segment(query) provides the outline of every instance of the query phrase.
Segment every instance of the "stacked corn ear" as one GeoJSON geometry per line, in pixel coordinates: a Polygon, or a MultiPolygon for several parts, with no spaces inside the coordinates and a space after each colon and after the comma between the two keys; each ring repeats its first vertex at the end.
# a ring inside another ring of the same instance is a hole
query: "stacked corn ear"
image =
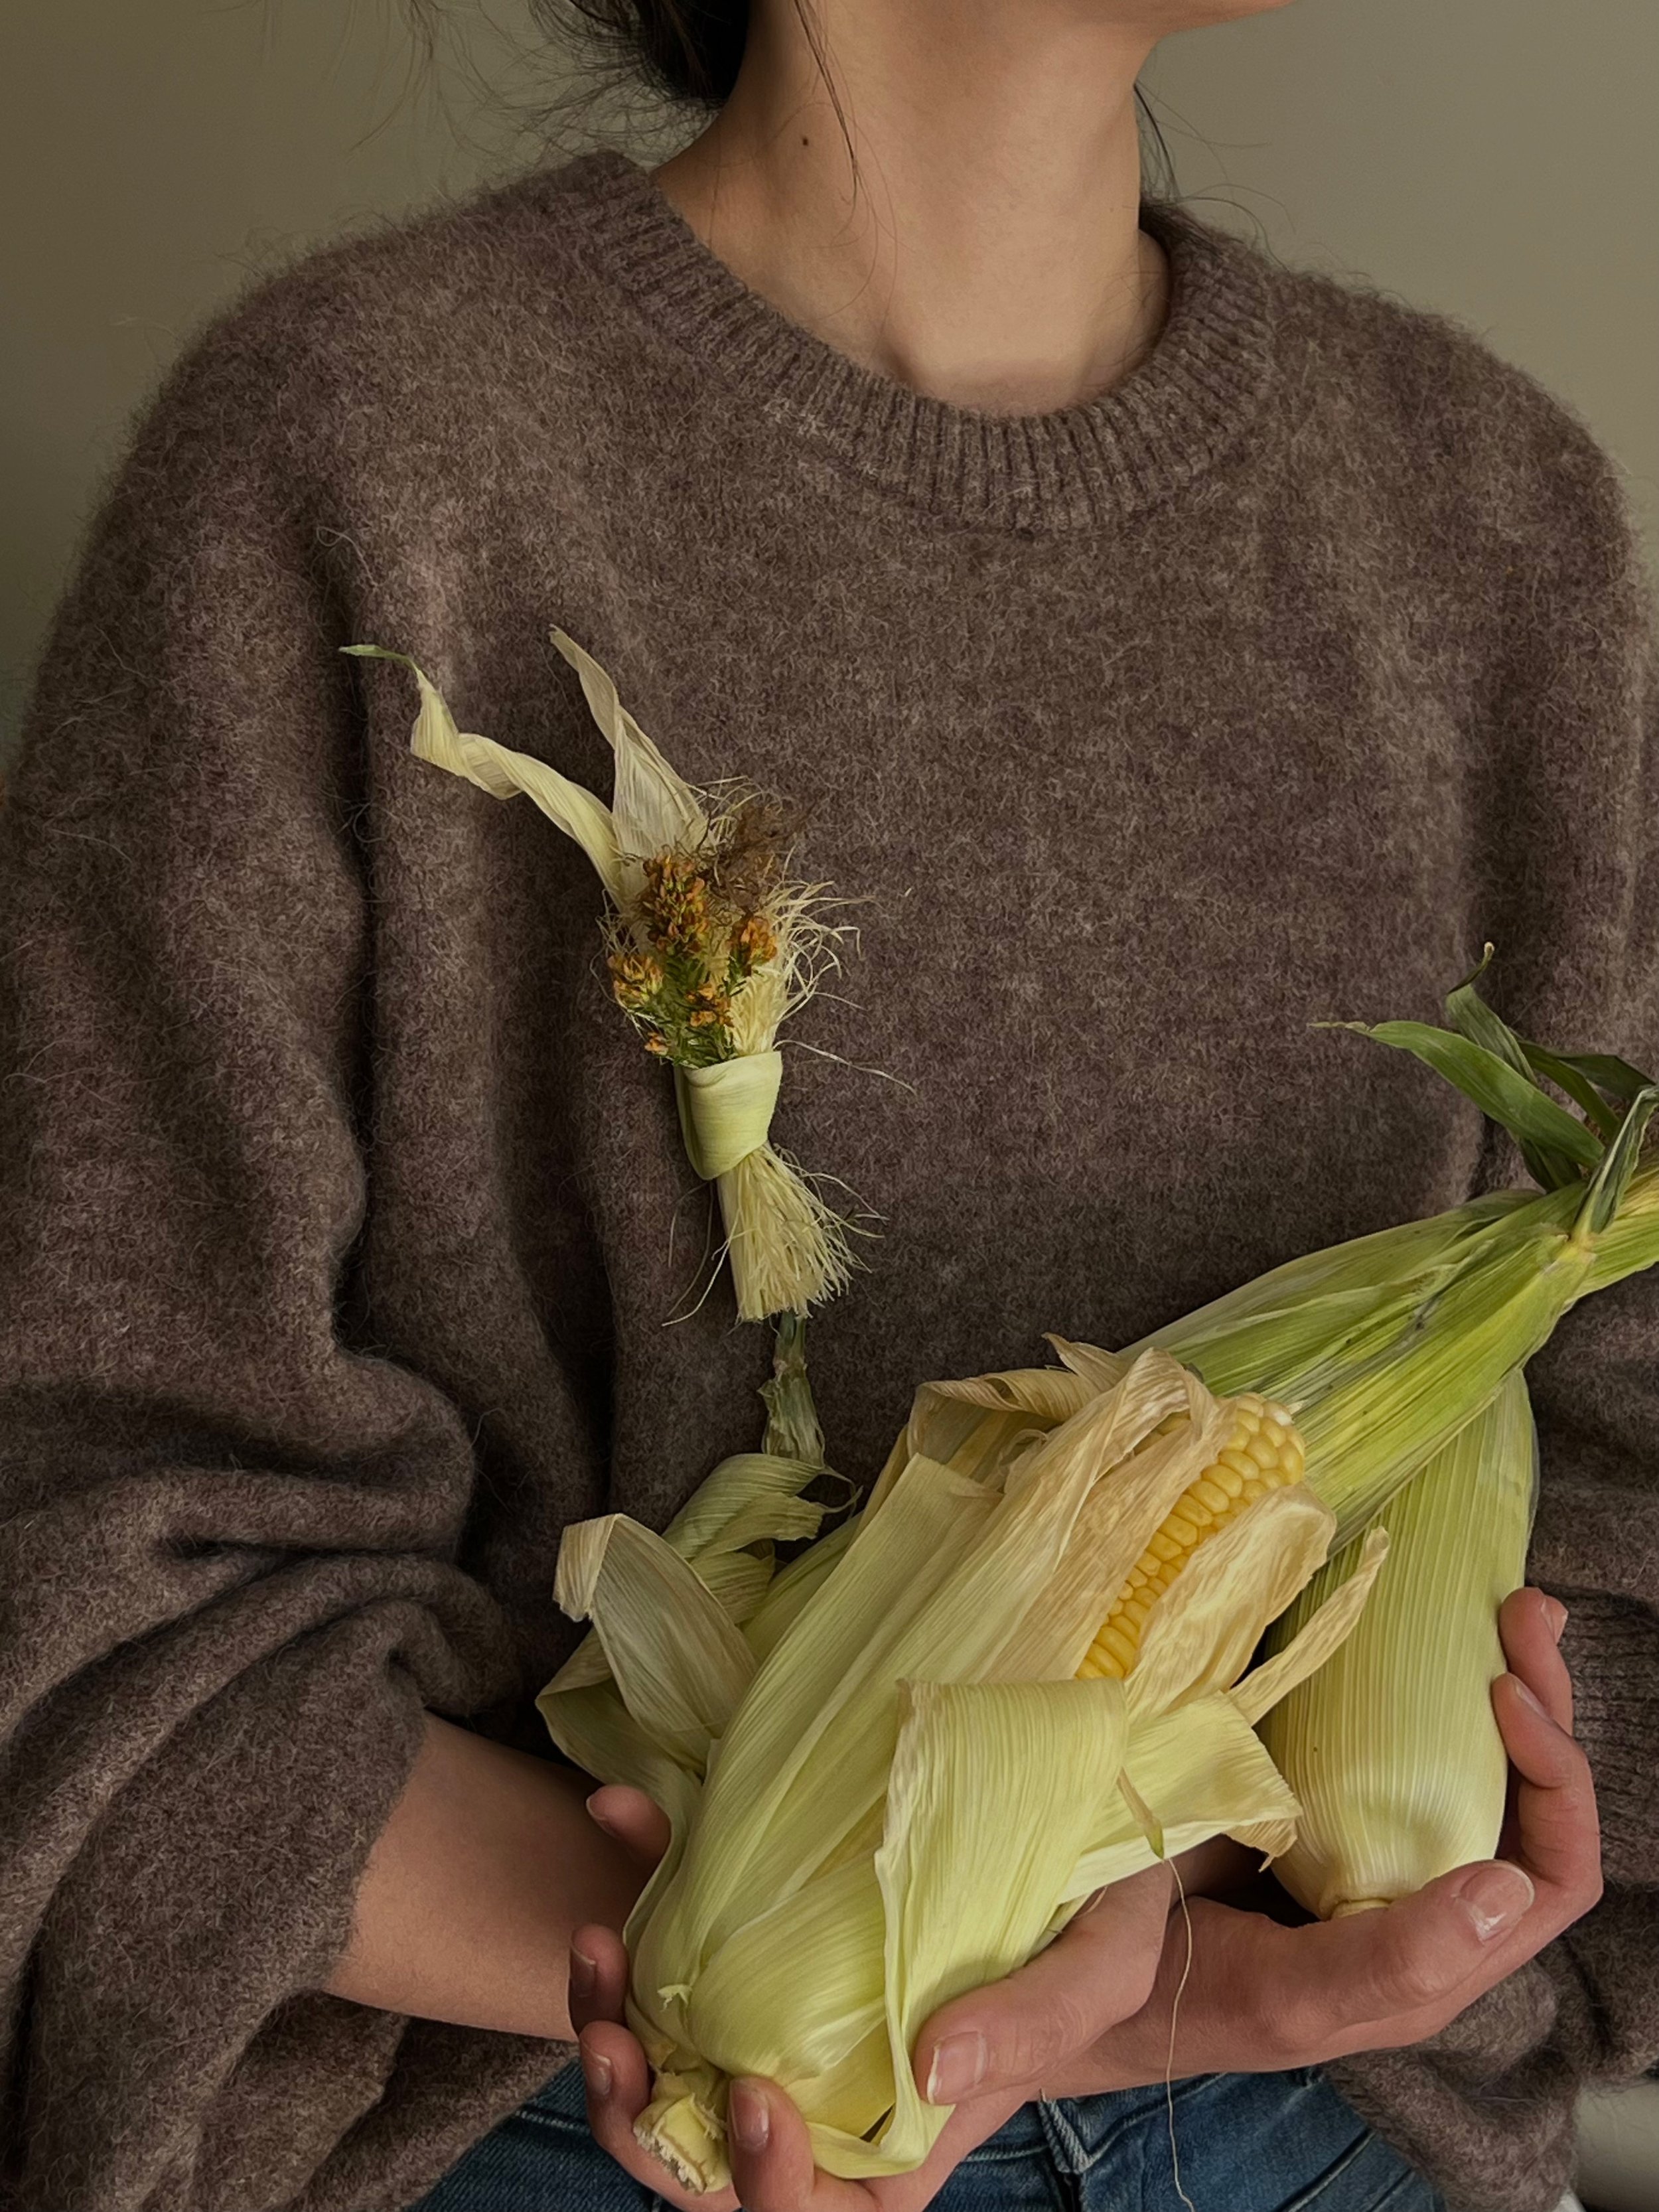
{"type": "MultiPolygon", "coordinates": [[[[1309,1910],[1326,1918],[1390,1903],[1457,1867],[1496,1853],[1506,1803],[1507,1759],[1489,1698],[1492,1685],[1506,1665],[1496,1624],[1502,1601],[1522,1583],[1536,1496],[1537,1443],[1525,1382],[1515,1371],[1492,1400],[1394,1497],[1372,1524],[1389,1535],[1388,1563],[1354,1632],[1316,1676],[1302,1683],[1263,1717],[1261,1736],[1301,1804],[1295,1844],[1274,1863],[1275,1877],[1309,1910]]],[[[1326,1564],[1268,1635],[1268,1650],[1284,1649],[1360,1561],[1364,1537],[1326,1564]]]]}
{"type": "MultiPolygon", "coordinates": [[[[1334,1516],[1300,1478],[1294,1430],[1261,1401],[1218,1399],[1169,1354],[1151,1350],[1103,1385],[1075,1366],[923,1386],[879,1491],[862,1514],[775,1576],[743,1622],[706,1582],[686,1525],[732,1536],[733,1474],[717,1469],[720,1499],[694,1498],[674,1544],[617,1515],[566,1531],[556,1594],[567,1613],[592,1620],[601,1667],[580,1650],[538,1700],[555,1741],[590,1773],[647,1789],[669,1813],[672,1842],[625,1930],[633,1963],[628,2014],[653,2068],[653,2094],[636,2131],[691,2190],[726,2185],[725,2100],[732,2076],[755,2072],[779,2081],[803,2111],[820,2166],[847,2177],[908,2172],[925,2158],[949,2113],[920,2098],[910,2063],[917,2031],[939,2003],[1024,1964],[1101,1887],[1220,1832],[1272,1853],[1291,1841],[1297,1806],[1255,1730],[1263,1713],[1337,1646],[1359,1615],[1388,1540],[1370,1536],[1361,1568],[1266,1666],[1246,1672],[1261,1636],[1327,1558],[1334,1516]],[[1090,1656],[1150,1556],[1160,1571],[1126,1673],[1107,1672],[1090,1656]],[[1272,1427],[1273,1480],[1247,1450],[1244,1475],[1225,1455],[1272,1427]],[[1174,1521],[1193,1534],[1167,1558],[1174,1521]]],[[[792,1474],[779,1472],[775,1507],[794,1497],[792,1474]]]]}
{"type": "MultiPolygon", "coordinates": [[[[1394,1023],[1370,1032],[1445,1073],[1512,1133],[1543,1194],[1510,1191],[1294,1261],[1146,1339],[1194,1364],[1215,1389],[1270,1389],[1285,1401],[1307,1445],[1307,1479],[1338,1515],[1340,1551],[1297,1605],[1330,1595],[1357,1554],[1356,1531],[1382,1529],[1392,1540],[1388,1569],[1359,1636],[1264,1723],[1264,1735],[1304,1807],[1296,1844],[1274,1871],[1307,1907],[1326,1916],[1385,1903],[1495,1849],[1504,1812],[1507,1767],[1488,1692],[1504,1662],[1496,1620],[1501,1601],[1522,1582],[1535,1498],[1536,1443],[1522,1369],[1572,1303],[1659,1260],[1659,1171],[1638,1163],[1656,1096],[1649,1078],[1611,1054],[1566,1054],[1522,1041],[1478,998],[1475,972],[1448,997],[1450,1031],[1394,1023]],[[1579,1120],[1548,1097],[1547,1079],[1581,1107],[1579,1120]]],[[[1268,1643],[1293,1637],[1301,1614],[1295,1607],[1268,1643]]],[[[1115,1371],[1096,1353],[1094,1372],[1115,1371]]]]}

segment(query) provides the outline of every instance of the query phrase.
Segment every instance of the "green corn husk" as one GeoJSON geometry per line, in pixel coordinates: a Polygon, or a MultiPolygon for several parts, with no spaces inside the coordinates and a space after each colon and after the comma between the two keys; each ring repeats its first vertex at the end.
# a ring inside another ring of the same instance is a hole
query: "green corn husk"
{"type": "Polygon", "coordinates": [[[1652,1079],[1612,1054],[1571,1054],[1530,1044],[1509,1030],[1474,989],[1482,967],[1448,994],[1451,1031],[1402,1021],[1357,1030],[1416,1056],[1455,1085],[1511,1133],[1546,1190],[1495,1192],[1441,1215],[1372,1234],[1291,1261],[1137,1341],[1118,1357],[1160,1347],[1196,1369],[1216,1392],[1261,1391],[1290,1406],[1307,1447],[1309,1480],[1336,1513],[1341,1546],[1543,1346],[1565,1313],[1581,1298],[1659,1261],[1659,1166],[1641,1164],[1641,1152],[1659,1096],[1652,1079]],[[1547,1094],[1545,1079],[1564,1087],[1585,1114],[1580,1121],[1547,1094]]]}
{"type": "MultiPolygon", "coordinates": [[[[1480,1411],[1510,1375],[1538,1351],[1572,1304],[1616,1277],[1614,1253],[1574,1226],[1581,1200],[1568,1190],[1500,1206],[1491,1200],[1294,1261],[1128,1347],[1130,1355],[1152,1345],[1196,1367],[1214,1390],[1258,1389],[1291,1406],[1308,1449],[1308,1480],[1337,1515],[1339,1546],[1351,1539],[1436,1450],[1480,1411]]],[[[1624,1273],[1659,1261],[1659,1211],[1644,1188],[1616,1252],[1624,1273]]]]}
{"type": "Polygon", "coordinates": [[[1512,1372],[1540,1349],[1565,1311],[1582,1298],[1659,1262],[1659,1167],[1637,1172],[1616,1214],[1595,1234],[1579,1225],[1583,1192],[1500,1192],[1435,1217],[1384,1231],[1292,1261],[1116,1352],[1075,1345],[1053,1334],[1047,1340],[1104,1382],[1146,1349],[1164,1350],[1196,1370],[1217,1393],[1259,1392],[1290,1406],[1307,1449],[1307,1479],[1337,1516],[1339,1548],[1351,1540],[1425,1462],[1484,1407],[1512,1372]]]}
{"type": "MultiPolygon", "coordinates": [[[[1302,1805],[1295,1844],[1274,1863],[1275,1877],[1307,1909],[1325,1918],[1389,1904],[1460,1866],[1496,1853],[1505,1807],[1508,1759],[1490,1703],[1491,1686],[1506,1665],[1496,1622],[1502,1601],[1522,1583],[1537,1491],[1537,1441],[1523,1377],[1513,1372],[1485,1409],[1401,1488],[1371,1525],[1389,1536],[1389,1559],[1356,1629],[1319,1674],[1302,1683],[1263,1717],[1259,1732],[1302,1805]]],[[[1267,1638],[1269,1652],[1288,1646],[1312,1613],[1337,1590],[1360,1560],[1363,1537],[1324,1565],[1267,1638]]]]}

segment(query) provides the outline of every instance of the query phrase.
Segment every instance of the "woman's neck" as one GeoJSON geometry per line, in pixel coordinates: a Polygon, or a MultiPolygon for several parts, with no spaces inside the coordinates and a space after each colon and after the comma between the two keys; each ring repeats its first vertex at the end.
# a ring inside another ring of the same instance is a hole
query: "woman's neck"
{"type": "Polygon", "coordinates": [[[846,0],[836,11],[826,66],[858,155],[857,185],[841,123],[791,0],[757,9],[738,82],[719,116],[690,146],[651,173],[686,222],[745,284],[845,355],[928,396],[998,413],[1042,413],[1093,398],[1126,379],[1155,343],[1165,318],[1170,283],[1164,250],[1137,227],[1141,173],[1133,91],[1150,42],[1045,8],[962,9],[954,0],[846,0]]]}

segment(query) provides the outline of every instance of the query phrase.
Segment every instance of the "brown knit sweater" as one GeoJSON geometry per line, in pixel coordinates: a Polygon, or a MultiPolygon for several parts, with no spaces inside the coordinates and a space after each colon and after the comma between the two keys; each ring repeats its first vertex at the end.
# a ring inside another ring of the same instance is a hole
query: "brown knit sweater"
{"type": "MultiPolygon", "coordinates": [[[[425,1707],[544,1751],[531,1700],[573,1642],[550,1596],[562,1526],[609,1507],[661,1524],[719,1455],[757,1440],[769,1333],[734,1323],[728,1284],[673,1327],[702,1245],[708,1194],[685,1164],[671,1094],[606,997],[592,869],[527,803],[502,805],[410,757],[410,679],[337,650],[365,639],[414,653],[471,727],[607,790],[607,756],[549,623],[586,645],[684,774],[753,777],[809,806],[811,872],[860,897],[861,956],[797,1021],[777,1136],[883,1217],[866,1273],[811,1326],[814,1381],[836,1463],[872,1475],[921,1381],[1044,1358],[1040,1330],[1118,1344],[1301,1250],[1449,1206],[1520,1169],[1467,1106],[1413,1064],[1311,1020],[1421,1016],[1492,937],[1498,1002],[1525,1031],[1659,1062],[1659,848],[1651,611],[1616,471],[1568,409],[1453,322],[1273,262],[1173,210],[1145,211],[1174,264],[1171,318],[1150,360],[1104,398],[1039,417],[997,417],[917,395],[837,353],[741,285],[629,158],[601,150],[297,263],[221,316],[169,375],[101,505],[52,635],[0,836],[0,1462],[3,1467],[4,2202],[20,2212],[394,2212],[561,2062],[559,2045],[388,2015],[317,1992],[347,1937],[354,1882],[411,1765],[425,1707]]],[[[1659,2057],[1659,1283],[1638,1279],[1577,1310],[1534,1366],[1546,1475],[1533,1571],[1571,1605],[1567,1644],[1605,1821],[1608,1893],[1589,1917],[1427,2048],[1343,2066],[1341,2086],[1460,2207],[1534,2212],[1559,2192],[1575,2086],[1659,2057]]]]}

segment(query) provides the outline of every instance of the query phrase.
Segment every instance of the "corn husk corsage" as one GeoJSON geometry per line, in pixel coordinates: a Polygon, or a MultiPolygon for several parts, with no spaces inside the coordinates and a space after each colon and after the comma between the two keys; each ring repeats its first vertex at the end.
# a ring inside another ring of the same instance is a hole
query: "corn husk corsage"
{"type": "Polygon", "coordinates": [[[610,805],[538,759],[459,728],[442,696],[409,656],[365,644],[344,652],[398,662],[415,674],[421,702],[410,741],[413,753],[502,799],[523,793],[587,854],[608,897],[605,928],[613,994],[652,1054],[672,1066],[685,1151],[697,1175],[716,1187],[739,1317],[802,1316],[846,1285],[853,1263],[847,1224],[769,1137],[783,1073],[778,1033],[787,1017],[810,996],[842,933],[823,920],[824,886],[793,881],[788,869],[795,821],[787,806],[731,783],[702,793],[682,779],[621,703],[612,678],[574,639],[554,627],[551,640],[578,672],[589,709],[615,755],[614,792],[610,805]]]}

